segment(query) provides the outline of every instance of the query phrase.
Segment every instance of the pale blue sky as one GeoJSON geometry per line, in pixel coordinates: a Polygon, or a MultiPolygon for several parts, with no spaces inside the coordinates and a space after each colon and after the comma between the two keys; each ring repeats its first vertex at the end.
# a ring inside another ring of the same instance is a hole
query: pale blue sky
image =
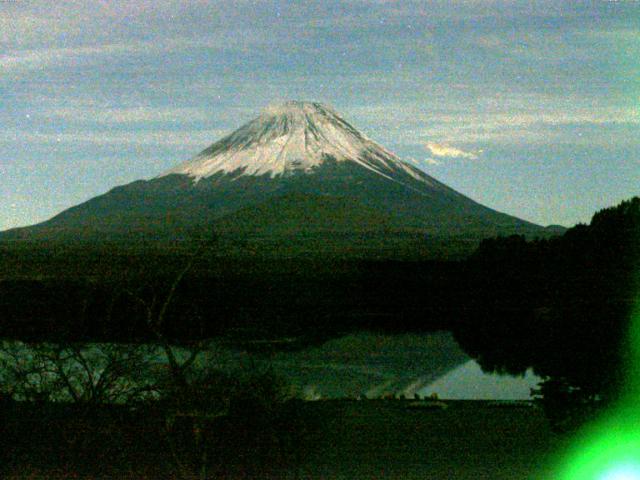
{"type": "Polygon", "coordinates": [[[540,224],[587,222],[594,211],[640,193],[640,1],[402,1],[366,0],[309,2],[261,1],[214,1],[46,2],[15,0],[0,3],[0,229],[38,222],[120,184],[153,176],[190,157],[257,114],[266,104],[291,99],[327,102],[363,132],[442,181],[486,205],[540,224]]]}

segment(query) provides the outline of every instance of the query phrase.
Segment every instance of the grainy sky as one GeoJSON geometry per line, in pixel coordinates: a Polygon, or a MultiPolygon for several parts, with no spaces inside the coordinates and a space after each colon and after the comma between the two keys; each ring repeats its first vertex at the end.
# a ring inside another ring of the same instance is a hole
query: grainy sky
{"type": "Polygon", "coordinates": [[[486,205],[540,224],[586,222],[595,210],[640,193],[640,0],[570,1],[500,1],[496,0],[438,1],[333,0],[317,1],[61,1],[0,0],[0,229],[38,222],[115,186],[141,178],[149,178],[190,157],[257,114],[265,105],[289,99],[327,102],[364,133],[443,182],[486,205]]]}

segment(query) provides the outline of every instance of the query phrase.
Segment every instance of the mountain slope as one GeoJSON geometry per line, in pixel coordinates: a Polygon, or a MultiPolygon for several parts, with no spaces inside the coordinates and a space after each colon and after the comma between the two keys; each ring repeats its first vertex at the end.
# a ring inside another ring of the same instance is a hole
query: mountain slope
{"type": "Polygon", "coordinates": [[[280,235],[290,239],[298,234],[376,232],[380,234],[411,232],[444,238],[454,236],[476,238],[510,233],[541,234],[545,231],[535,225],[485,207],[450,188],[394,155],[359,132],[334,111],[318,103],[288,102],[282,105],[268,108],[258,117],[187,161],[150,180],[133,182],[67,210],[40,225],[1,233],[0,239],[22,239],[109,241],[171,240],[213,230],[244,236],[251,235],[270,236],[276,244],[280,235]]]}

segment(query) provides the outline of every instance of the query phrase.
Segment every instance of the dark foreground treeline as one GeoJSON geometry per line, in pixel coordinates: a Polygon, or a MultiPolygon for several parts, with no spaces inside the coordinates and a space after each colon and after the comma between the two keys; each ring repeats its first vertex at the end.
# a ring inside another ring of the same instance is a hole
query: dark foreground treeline
{"type": "Polygon", "coordinates": [[[248,405],[236,401],[226,415],[213,418],[191,415],[168,415],[166,406],[159,402],[136,406],[94,405],[59,403],[33,404],[29,402],[4,402],[0,404],[0,423],[2,427],[0,458],[0,477],[5,478],[107,478],[168,479],[245,478],[283,479],[284,472],[293,471],[311,446],[305,436],[317,428],[317,419],[304,414],[300,402],[291,401],[266,408],[255,402],[248,405]]]}
{"type": "Polygon", "coordinates": [[[484,241],[469,259],[462,261],[373,261],[321,258],[276,259],[223,256],[215,242],[203,248],[74,250],[70,247],[29,249],[8,244],[0,247],[0,319],[3,336],[32,340],[150,341],[161,338],[178,343],[217,335],[248,344],[294,337],[300,341],[278,344],[299,346],[358,329],[381,329],[389,332],[452,329],[462,347],[486,369],[519,373],[532,366],[538,374],[551,379],[543,388],[577,392],[587,398],[614,397],[624,384],[628,353],[627,336],[640,273],[640,197],[596,213],[590,225],[578,225],[557,238],[529,241],[517,236],[484,241]]]}
{"type": "MultiPolygon", "coordinates": [[[[3,336],[30,341],[46,340],[143,342],[153,339],[147,323],[157,320],[167,302],[162,325],[164,335],[176,342],[220,336],[246,341],[295,337],[305,341],[316,341],[357,329],[384,329],[389,331],[446,329],[464,306],[458,298],[468,291],[466,265],[460,262],[409,262],[338,260],[276,260],[224,259],[207,252],[193,255],[181,252],[175,255],[156,252],[132,255],[107,250],[89,253],[99,262],[112,263],[73,272],[79,252],[69,251],[68,265],[43,258],[39,272],[33,269],[25,274],[6,274],[0,281],[0,317],[3,336]]],[[[31,250],[13,251],[7,248],[4,255],[19,264],[18,255],[25,257],[23,264],[36,263],[30,258],[31,250]]]]}
{"type": "Polygon", "coordinates": [[[370,400],[366,401],[330,400],[315,402],[289,402],[266,414],[261,410],[246,411],[242,406],[228,416],[200,423],[196,430],[197,417],[181,417],[169,427],[161,410],[152,405],[134,411],[121,407],[94,407],[90,414],[81,408],[64,405],[46,405],[37,410],[20,403],[0,411],[6,413],[0,455],[0,475],[4,479],[84,479],[277,480],[344,478],[370,479],[379,478],[452,478],[468,480],[480,478],[554,478],[540,473],[560,444],[558,437],[551,435],[544,419],[537,410],[526,405],[497,406],[487,402],[447,401],[447,408],[429,407],[429,401],[395,400],[370,400]]]}
{"type": "Polygon", "coordinates": [[[486,281],[473,284],[477,290],[469,298],[466,313],[455,322],[454,333],[460,345],[486,369],[518,374],[530,367],[548,380],[543,383],[541,394],[549,401],[552,408],[565,404],[606,404],[622,395],[630,383],[628,378],[633,362],[640,360],[632,358],[634,309],[640,296],[640,198],[636,197],[617,206],[600,211],[594,215],[590,224],[573,227],[562,236],[549,240],[527,241],[520,237],[502,238],[484,241],[468,263],[470,271],[484,272],[486,281]]]}

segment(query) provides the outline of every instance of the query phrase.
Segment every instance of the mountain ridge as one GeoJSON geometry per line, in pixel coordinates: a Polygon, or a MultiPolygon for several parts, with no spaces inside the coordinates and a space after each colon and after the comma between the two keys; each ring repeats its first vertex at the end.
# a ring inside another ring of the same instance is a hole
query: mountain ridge
{"type": "Polygon", "coordinates": [[[190,159],[149,180],[140,180],[118,187],[62,212],[49,220],[37,225],[0,233],[0,240],[91,241],[162,241],[188,238],[219,229],[243,235],[258,233],[276,244],[283,230],[289,233],[283,241],[291,242],[295,232],[331,234],[331,225],[345,233],[350,227],[354,235],[375,231],[380,236],[401,234],[407,232],[442,238],[466,236],[476,238],[517,233],[532,236],[549,234],[542,227],[481,205],[404,161],[357,130],[332,109],[317,103],[303,102],[288,102],[279,106],[268,107],[261,114],[190,159]],[[262,218],[251,221],[252,209],[265,213],[262,218]],[[274,210],[274,205],[286,205],[286,214],[274,210]],[[320,214],[324,219],[310,218],[320,214]],[[300,199],[297,206],[292,198],[300,199]]]}
{"type": "Polygon", "coordinates": [[[160,175],[187,174],[197,181],[220,172],[241,175],[258,175],[266,173],[273,177],[279,175],[285,176],[300,171],[308,172],[329,157],[337,161],[352,161],[383,176],[390,178],[384,170],[390,168],[390,163],[403,169],[416,179],[425,180],[424,173],[400,160],[397,156],[358,131],[331,108],[316,102],[289,101],[279,105],[272,105],[263,110],[258,117],[250,121],[201,152],[192,159],[177,166],[160,175]]]}

